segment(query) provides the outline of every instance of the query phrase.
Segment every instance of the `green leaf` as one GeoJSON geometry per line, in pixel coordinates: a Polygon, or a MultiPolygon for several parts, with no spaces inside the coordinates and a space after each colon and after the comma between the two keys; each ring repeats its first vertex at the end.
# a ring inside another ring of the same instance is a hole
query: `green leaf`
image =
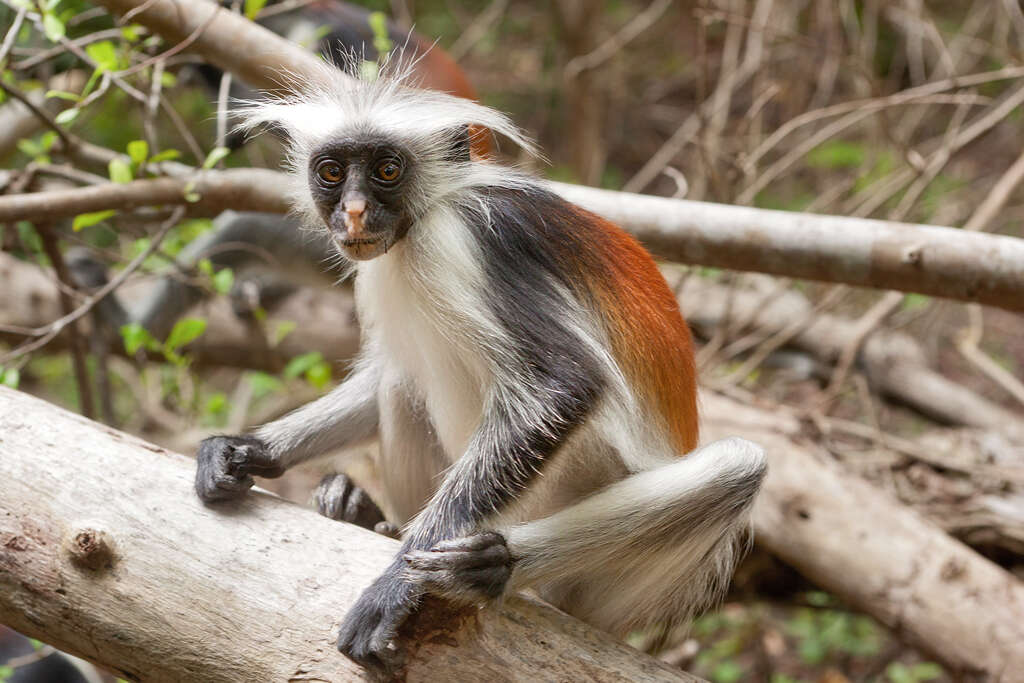
{"type": "Polygon", "coordinates": [[[14,668],[6,665],[0,665],[0,681],[6,681],[14,675],[14,668]]]}
{"type": "Polygon", "coordinates": [[[305,372],[305,378],[311,385],[318,389],[323,390],[331,382],[331,367],[326,361],[322,361],[315,364],[305,372]]]}
{"type": "Polygon", "coordinates": [[[26,156],[34,158],[45,152],[38,143],[33,140],[25,138],[17,141],[17,149],[26,156]]]}
{"type": "Polygon", "coordinates": [[[251,385],[254,399],[259,399],[281,388],[283,384],[277,378],[267,373],[259,371],[253,371],[246,374],[247,379],[251,385]]]}
{"type": "Polygon", "coordinates": [[[195,181],[188,181],[183,189],[183,197],[187,202],[192,203],[198,202],[201,198],[200,194],[194,191],[195,187],[195,181]]]}
{"type": "Polygon", "coordinates": [[[146,32],[145,28],[139,24],[131,24],[121,28],[121,34],[128,42],[137,42],[146,32]]]}
{"type": "Polygon", "coordinates": [[[144,140],[133,140],[127,144],[126,150],[133,163],[137,166],[145,162],[148,156],[149,150],[148,143],[144,140]]]}
{"type": "Polygon", "coordinates": [[[321,352],[317,351],[312,351],[292,358],[288,363],[282,373],[286,379],[295,379],[309,370],[318,363],[323,362],[323,357],[321,352]]]}
{"type": "Polygon", "coordinates": [[[197,265],[197,268],[200,273],[209,277],[213,277],[214,269],[212,262],[209,258],[201,258],[197,265]]]}
{"type": "Polygon", "coordinates": [[[202,165],[202,169],[210,169],[217,164],[217,163],[230,154],[231,150],[226,147],[216,147],[210,151],[202,165]]]}
{"type": "Polygon", "coordinates": [[[228,405],[228,400],[226,394],[222,392],[218,392],[209,396],[206,401],[204,407],[204,414],[212,416],[220,415],[226,412],[228,405]]]}
{"type": "Polygon", "coordinates": [[[919,662],[911,666],[911,673],[917,681],[928,681],[933,680],[942,676],[944,672],[942,667],[938,664],[933,662],[919,662]]]}
{"type": "Polygon", "coordinates": [[[244,5],[244,16],[251,20],[255,19],[256,17],[266,4],[267,0],[245,0],[244,5]]]}
{"type": "Polygon", "coordinates": [[[818,607],[827,607],[831,602],[831,597],[828,593],[820,591],[810,591],[805,594],[806,601],[811,605],[818,607]]]}
{"type": "Polygon", "coordinates": [[[916,293],[907,293],[904,297],[901,303],[901,307],[903,310],[912,311],[919,310],[928,306],[931,301],[931,297],[916,293]]]}
{"type": "Polygon", "coordinates": [[[20,370],[14,367],[6,368],[0,367],[0,384],[14,389],[18,388],[20,381],[20,370]]]}
{"type": "Polygon", "coordinates": [[[216,292],[223,295],[228,294],[231,290],[234,283],[234,274],[231,268],[223,268],[216,273],[213,278],[213,285],[216,292]]]}
{"type": "Polygon", "coordinates": [[[48,90],[45,94],[45,98],[49,99],[54,98],[75,102],[79,102],[82,98],[78,94],[66,91],[54,90],[48,90]]]}
{"type": "Polygon", "coordinates": [[[43,149],[47,151],[50,151],[57,139],[57,133],[51,130],[44,133],[40,136],[40,144],[43,149]]]}
{"type": "Polygon", "coordinates": [[[373,34],[373,43],[374,47],[380,55],[384,55],[393,49],[393,43],[389,35],[387,23],[387,16],[382,12],[371,12],[368,17],[368,22],[373,34]]]}
{"type": "Polygon", "coordinates": [[[720,663],[715,667],[711,675],[712,680],[716,683],[735,683],[743,678],[744,674],[743,668],[735,662],[728,660],[720,663]]]}
{"type": "Polygon", "coordinates": [[[42,240],[32,224],[26,221],[19,221],[15,224],[18,235],[18,239],[23,246],[30,251],[37,254],[42,252],[42,240]]]}
{"type": "Polygon", "coordinates": [[[58,113],[54,118],[55,122],[61,125],[65,125],[69,124],[76,119],[80,112],[79,108],[69,108],[58,113]]]}
{"type": "Polygon", "coordinates": [[[818,146],[807,155],[807,162],[809,166],[813,167],[830,169],[856,167],[864,164],[865,152],[863,145],[839,140],[831,140],[818,146]]]}
{"type": "Polygon", "coordinates": [[[892,683],[914,683],[913,678],[908,668],[903,664],[899,662],[895,662],[886,667],[886,675],[891,682],[892,683]]]}
{"type": "Polygon", "coordinates": [[[113,71],[117,69],[119,65],[119,60],[116,47],[113,42],[106,40],[96,42],[86,46],[85,50],[88,55],[97,65],[97,69],[101,71],[113,71]]]}
{"type": "Polygon", "coordinates": [[[158,163],[164,161],[180,158],[181,154],[177,149],[166,149],[156,154],[149,159],[149,163],[158,163]]]}
{"type": "Polygon", "coordinates": [[[121,327],[119,331],[121,335],[126,351],[129,355],[134,355],[138,350],[143,348],[154,351],[159,349],[161,345],[140,323],[129,323],[121,327]]]}
{"type": "Polygon", "coordinates": [[[57,42],[66,35],[66,28],[64,23],[54,14],[50,12],[45,12],[43,16],[43,27],[46,37],[52,42],[57,42]]]}
{"type": "Polygon", "coordinates": [[[270,347],[276,347],[293,331],[297,328],[297,324],[293,321],[279,321],[276,325],[271,336],[270,343],[270,347]]]}
{"type": "Polygon", "coordinates": [[[174,87],[177,83],[177,78],[172,72],[164,71],[161,75],[161,83],[162,87],[166,88],[170,88],[174,87]]]}
{"type": "Polygon", "coordinates": [[[95,212],[80,214],[75,217],[73,221],[73,231],[77,232],[85,228],[96,224],[107,219],[116,214],[116,210],[104,210],[95,212]]]}
{"type": "Polygon", "coordinates": [[[125,184],[133,181],[133,174],[130,166],[127,162],[120,158],[113,158],[108,165],[109,176],[112,182],[120,184],[125,184]]]}
{"type": "Polygon", "coordinates": [[[165,351],[174,351],[191,342],[203,334],[207,326],[207,320],[198,318],[185,318],[177,322],[172,329],[167,339],[164,344],[165,351]]]}

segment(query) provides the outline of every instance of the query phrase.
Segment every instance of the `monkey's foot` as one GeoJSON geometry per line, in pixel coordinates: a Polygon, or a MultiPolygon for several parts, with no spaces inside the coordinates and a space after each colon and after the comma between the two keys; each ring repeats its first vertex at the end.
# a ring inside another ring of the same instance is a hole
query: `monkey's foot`
{"type": "Polygon", "coordinates": [[[408,552],[403,556],[407,565],[405,574],[408,579],[425,591],[454,602],[476,604],[497,598],[502,594],[511,575],[513,561],[509,553],[504,536],[495,532],[484,532],[470,536],[441,542],[429,550],[408,552]]]}
{"type": "Polygon", "coordinates": [[[385,521],[384,515],[365,490],[356,485],[348,476],[338,473],[324,476],[314,492],[313,499],[320,514],[334,520],[348,522],[370,530],[376,530],[379,525],[385,535],[392,535],[383,531],[395,528],[385,521]]]}

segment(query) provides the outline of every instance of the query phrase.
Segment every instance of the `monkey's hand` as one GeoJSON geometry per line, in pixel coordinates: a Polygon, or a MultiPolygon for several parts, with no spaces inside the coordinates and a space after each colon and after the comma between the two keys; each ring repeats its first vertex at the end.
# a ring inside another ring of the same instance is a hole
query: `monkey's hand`
{"type": "Polygon", "coordinates": [[[406,576],[415,582],[422,590],[459,604],[480,604],[501,596],[511,575],[512,561],[504,537],[496,532],[484,532],[462,538],[443,541],[426,551],[413,550],[402,556],[407,564],[406,576]]]}
{"type": "Polygon", "coordinates": [[[206,503],[242,497],[254,483],[252,475],[271,478],[282,476],[285,470],[271,458],[264,443],[257,438],[246,436],[214,436],[202,441],[198,450],[195,489],[199,497],[206,503]]]}
{"type": "Polygon", "coordinates": [[[403,561],[399,559],[363,593],[345,617],[341,625],[337,646],[342,653],[380,678],[385,678],[403,664],[404,656],[397,640],[398,629],[419,603],[419,593],[414,585],[402,577],[403,561]]]}

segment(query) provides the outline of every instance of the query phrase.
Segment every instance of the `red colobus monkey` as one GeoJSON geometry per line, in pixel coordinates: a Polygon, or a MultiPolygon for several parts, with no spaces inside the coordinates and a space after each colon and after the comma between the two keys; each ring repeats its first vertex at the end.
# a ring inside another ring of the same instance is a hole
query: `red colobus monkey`
{"type": "Polygon", "coordinates": [[[372,671],[387,672],[398,664],[397,629],[426,593],[465,603],[481,603],[526,586],[573,615],[620,636],[637,627],[675,624],[714,602],[726,587],[766,464],[760,448],[737,438],[699,448],[695,373],[690,336],[675,299],[649,255],[624,230],[554,195],[531,176],[471,156],[469,125],[491,130],[530,150],[531,144],[503,115],[467,100],[404,87],[398,78],[345,82],[303,96],[254,106],[247,113],[249,124],[274,123],[288,132],[296,209],[308,225],[321,231],[356,272],[356,297],[364,336],[363,349],[349,377],[330,394],[247,435],[210,437],[200,445],[195,489],[205,502],[241,496],[253,483],[252,475],[270,476],[326,452],[378,436],[383,516],[405,527],[402,547],[393,562],[343,618],[338,649],[372,671]]]}

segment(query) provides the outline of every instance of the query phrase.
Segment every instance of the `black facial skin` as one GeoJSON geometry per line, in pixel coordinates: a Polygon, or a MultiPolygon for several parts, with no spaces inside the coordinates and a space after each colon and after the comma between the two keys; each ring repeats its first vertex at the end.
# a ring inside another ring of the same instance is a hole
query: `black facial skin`
{"type": "Polygon", "coordinates": [[[311,155],[309,167],[309,181],[311,194],[333,242],[348,257],[358,260],[367,260],[382,254],[406,235],[414,220],[409,209],[406,195],[415,166],[412,156],[400,146],[384,138],[367,138],[340,140],[326,144],[311,155]],[[345,202],[366,202],[362,215],[352,216],[345,211],[345,202]],[[389,178],[397,169],[397,177],[389,178]]]}

